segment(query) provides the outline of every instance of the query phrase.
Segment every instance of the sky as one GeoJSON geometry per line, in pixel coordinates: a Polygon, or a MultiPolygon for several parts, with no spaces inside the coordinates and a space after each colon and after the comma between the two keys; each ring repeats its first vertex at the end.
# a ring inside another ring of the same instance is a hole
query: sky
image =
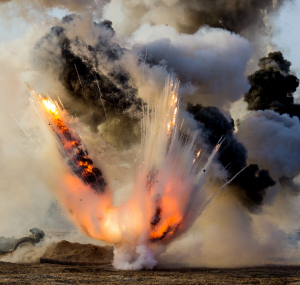
{"type": "MultiPolygon", "coordinates": [[[[277,49],[283,52],[285,58],[292,62],[292,69],[300,78],[300,55],[299,51],[300,43],[300,36],[299,32],[300,20],[299,16],[300,14],[300,0],[295,0],[294,3],[289,4],[282,7],[281,11],[277,17],[272,21],[273,35],[272,44],[274,45],[274,49],[277,50],[277,49]]],[[[300,97],[300,93],[298,89],[296,96],[298,98],[300,97]]]]}

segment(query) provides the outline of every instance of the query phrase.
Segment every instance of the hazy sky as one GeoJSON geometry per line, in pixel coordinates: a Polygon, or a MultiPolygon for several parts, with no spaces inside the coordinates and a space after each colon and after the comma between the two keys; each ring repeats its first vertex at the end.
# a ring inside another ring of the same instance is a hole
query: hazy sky
{"type": "MultiPolygon", "coordinates": [[[[275,46],[274,49],[277,50],[277,49],[282,51],[285,58],[292,62],[292,70],[296,72],[297,76],[300,77],[300,56],[299,52],[300,44],[300,33],[299,35],[300,19],[299,17],[300,13],[300,0],[295,0],[294,3],[286,5],[282,8],[280,14],[274,19],[272,24],[274,31],[273,40],[272,40],[275,46]]],[[[298,99],[300,95],[299,89],[297,92],[298,99]]]]}

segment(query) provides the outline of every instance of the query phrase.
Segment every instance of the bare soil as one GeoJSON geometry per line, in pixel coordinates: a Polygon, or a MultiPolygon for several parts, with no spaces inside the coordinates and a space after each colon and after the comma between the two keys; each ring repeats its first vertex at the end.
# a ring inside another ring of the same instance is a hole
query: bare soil
{"type": "Polygon", "coordinates": [[[300,284],[300,266],[284,266],[272,265],[248,268],[222,269],[200,268],[162,269],[135,271],[122,271],[113,269],[111,263],[113,256],[113,249],[110,247],[101,247],[93,245],[84,245],[76,243],[70,243],[66,241],[62,241],[47,248],[41,258],[45,258],[63,261],[78,262],[71,265],[48,264],[34,263],[18,263],[0,262],[0,284],[108,284],[273,284],[300,284]],[[97,265],[83,265],[84,262],[97,263],[97,265]],[[102,261],[103,265],[99,265],[102,261]]]}
{"type": "Polygon", "coordinates": [[[71,243],[67,241],[62,241],[48,247],[46,251],[43,255],[42,258],[52,259],[64,261],[69,261],[80,262],[111,263],[113,259],[113,247],[108,246],[102,247],[90,244],[71,243]]]}
{"type": "Polygon", "coordinates": [[[300,284],[300,266],[275,266],[248,268],[232,269],[210,269],[206,268],[188,269],[161,269],[142,271],[124,271],[114,270],[110,265],[96,266],[69,266],[49,264],[22,264],[0,263],[0,284],[101,284],[196,284],[291,284],[300,284]]]}

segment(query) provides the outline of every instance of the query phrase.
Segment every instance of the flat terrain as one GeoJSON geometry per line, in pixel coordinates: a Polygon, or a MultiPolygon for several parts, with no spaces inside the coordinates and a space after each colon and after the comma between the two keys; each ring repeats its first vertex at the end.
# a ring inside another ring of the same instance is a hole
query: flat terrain
{"type": "Polygon", "coordinates": [[[138,271],[125,271],[115,270],[111,265],[113,258],[113,248],[108,246],[104,247],[87,244],[71,243],[67,241],[61,241],[48,246],[39,248],[30,248],[18,250],[14,253],[7,253],[1,256],[0,267],[0,284],[295,284],[300,284],[300,266],[295,266],[287,265],[283,266],[275,265],[247,268],[225,269],[198,268],[194,269],[187,268],[177,269],[161,269],[138,271]],[[46,263],[41,263],[39,261],[54,262],[54,264],[46,263]]]}
{"type": "Polygon", "coordinates": [[[300,266],[275,266],[235,269],[206,269],[202,268],[196,269],[172,269],[168,270],[164,269],[157,270],[137,271],[124,271],[114,270],[111,265],[91,266],[81,266],[46,264],[17,264],[0,262],[0,284],[295,284],[300,284],[300,266]]]}

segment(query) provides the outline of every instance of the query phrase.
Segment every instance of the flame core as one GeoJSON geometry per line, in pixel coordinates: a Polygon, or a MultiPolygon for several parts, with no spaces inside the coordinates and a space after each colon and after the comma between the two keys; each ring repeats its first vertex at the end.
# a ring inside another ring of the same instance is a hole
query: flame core
{"type": "Polygon", "coordinates": [[[203,187],[210,176],[208,172],[222,141],[207,158],[202,166],[194,162],[201,155],[201,150],[196,153],[195,147],[198,133],[185,133],[179,128],[180,117],[180,103],[178,96],[179,82],[168,78],[162,95],[155,102],[147,102],[143,109],[141,151],[140,161],[135,180],[131,198],[125,203],[117,208],[112,205],[112,193],[103,177],[101,170],[94,166],[80,137],[69,124],[70,119],[63,107],[49,97],[38,95],[28,87],[39,109],[46,117],[61,145],[63,154],[67,159],[71,171],[68,176],[67,183],[67,193],[61,199],[77,225],[86,235],[119,245],[126,243],[133,244],[137,242],[149,243],[154,242],[167,243],[187,229],[209,200],[208,196],[203,187]],[[83,197],[87,204],[78,202],[83,197]]]}

